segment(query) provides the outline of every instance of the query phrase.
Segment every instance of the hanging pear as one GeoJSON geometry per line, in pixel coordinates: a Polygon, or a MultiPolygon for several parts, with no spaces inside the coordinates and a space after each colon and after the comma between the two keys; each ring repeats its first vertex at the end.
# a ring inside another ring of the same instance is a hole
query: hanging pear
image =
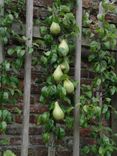
{"type": "Polygon", "coordinates": [[[61,30],[60,25],[58,23],[54,22],[53,21],[50,27],[50,32],[55,35],[59,34],[61,30]]]}
{"type": "Polygon", "coordinates": [[[70,66],[69,68],[69,64],[67,60],[65,59],[63,63],[60,65],[62,70],[64,70],[65,73],[68,73],[70,66]]]}
{"type": "Polygon", "coordinates": [[[57,83],[58,82],[60,81],[62,76],[63,76],[63,73],[59,64],[58,66],[55,70],[53,74],[54,79],[57,83]]]}
{"type": "Polygon", "coordinates": [[[66,41],[66,40],[63,39],[60,44],[58,50],[60,55],[62,56],[66,56],[67,55],[69,51],[69,47],[66,41]]]}
{"type": "Polygon", "coordinates": [[[60,107],[58,102],[55,102],[55,104],[53,112],[53,116],[55,120],[63,120],[64,118],[64,113],[62,109],[60,107]]]}
{"type": "Polygon", "coordinates": [[[64,88],[65,88],[67,93],[69,93],[69,94],[74,92],[74,87],[73,83],[69,80],[68,79],[64,81],[64,88]]]}

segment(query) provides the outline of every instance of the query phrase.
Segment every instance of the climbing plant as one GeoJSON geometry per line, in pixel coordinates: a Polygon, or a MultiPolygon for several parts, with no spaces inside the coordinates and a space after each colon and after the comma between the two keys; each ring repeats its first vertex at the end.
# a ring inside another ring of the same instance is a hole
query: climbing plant
{"type": "MultiPolygon", "coordinates": [[[[24,3],[23,1],[18,1],[16,5],[10,0],[5,0],[4,3],[4,8],[1,8],[0,9],[4,10],[4,16],[1,17],[0,24],[0,41],[3,45],[4,49],[3,53],[4,59],[2,63],[1,61],[0,68],[0,134],[3,133],[5,133],[7,126],[7,124],[11,123],[13,120],[12,114],[9,110],[7,105],[11,104],[12,105],[17,103],[18,101],[18,97],[22,96],[21,90],[20,89],[18,75],[21,68],[23,64],[24,57],[23,57],[25,53],[25,47],[23,43],[25,42],[24,37],[16,33],[15,30],[12,29],[12,25],[15,23],[22,25],[21,18],[19,18],[20,12],[23,9],[24,3]],[[14,42],[15,40],[15,44],[13,44],[14,42]],[[6,57],[7,55],[7,59],[6,57]]],[[[11,154],[12,153],[13,156],[15,155],[11,152],[9,150],[3,153],[6,156],[9,154],[10,156],[11,154]]],[[[4,139],[0,143],[6,144],[7,143],[6,140],[7,138],[4,139]]],[[[18,112],[18,109],[15,110],[18,112]]]]}
{"type": "Polygon", "coordinates": [[[81,114],[80,121],[81,127],[85,128],[89,128],[91,132],[90,136],[93,140],[93,145],[87,145],[82,148],[82,152],[86,155],[90,153],[95,155],[106,156],[111,156],[114,150],[117,150],[116,145],[113,139],[113,137],[117,135],[112,133],[112,129],[111,129],[109,124],[108,123],[110,119],[111,114],[111,110],[116,112],[112,106],[111,104],[112,100],[112,96],[117,92],[117,75],[115,70],[116,64],[115,54],[113,50],[116,48],[117,41],[116,40],[117,29],[115,25],[108,22],[106,18],[108,13],[114,12],[115,10],[115,6],[111,3],[107,3],[107,1],[102,1],[103,13],[97,15],[97,19],[93,22],[90,18],[90,14],[88,13],[84,13],[84,22],[85,28],[83,29],[83,33],[85,37],[89,39],[88,42],[90,42],[90,51],[88,59],[90,63],[90,70],[93,74],[93,78],[90,85],[85,85],[83,84],[81,89],[82,93],[81,98],[81,114]],[[101,27],[100,25],[101,22],[101,27]],[[88,28],[85,27],[90,27],[88,28]],[[104,122],[106,121],[107,123],[104,122]]]}
{"type": "Polygon", "coordinates": [[[41,91],[40,100],[41,104],[43,104],[47,106],[48,110],[40,115],[39,115],[37,120],[38,124],[40,124],[44,125],[44,129],[43,138],[46,143],[48,142],[52,134],[53,136],[54,134],[55,139],[62,139],[65,135],[66,130],[71,129],[73,126],[73,119],[74,99],[73,101],[75,86],[78,84],[72,78],[70,73],[70,65],[73,64],[72,59],[74,55],[75,45],[75,38],[78,33],[79,30],[77,24],[76,26],[76,21],[75,16],[73,12],[74,8],[74,2],[69,1],[65,2],[66,1],[55,0],[57,1],[53,2],[52,7],[48,8],[49,13],[47,18],[44,21],[41,27],[40,28],[41,38],[43,42],[45,45],[45,49],[46,49],[43,53],[41,59],[41,64],[43,64],[44,70],[46,74],[46,82],[44,86],[41,91]]]}

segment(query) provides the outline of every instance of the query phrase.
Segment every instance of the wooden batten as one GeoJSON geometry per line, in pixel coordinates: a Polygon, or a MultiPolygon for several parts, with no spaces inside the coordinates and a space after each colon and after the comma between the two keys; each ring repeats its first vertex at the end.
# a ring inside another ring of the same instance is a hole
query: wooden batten
{"type": "Polygon", "coordinates": [[[80,156],[80,110],[79,112],[80,106],[80,90],[81,74],[81,55],[82,39],[82,0],[77,0],[76,3],[77,3],[76,14],[76,21],[79,27],[80,31],[80,32],[77,38],[76,45],[76,55],[75,59],[76,57],[75,64],[75,80],[77,80],[79,84],[78,85],[76,89],[75,98],[75,103],[74,120],[74,132],[73,136],[74,134],[73,147],[73,156],[80,156]]]}
{"type": "Polygon", "coordinates": [[[33,1],[31,0],[27,0],[26,3],[26,38],[27,38],[26,42],[26,46],[25,63],[25,69],[24,86],[24,101],[23,118],[23,124],[22,139],[21,156],[28,156],[29,139],[29,125],[30,109],[30,102],[31,86],[31,59],[32,57],[30,53],[29,54],[29,49],[32,48],[32,38],[33,34],[32,36],[33,22],[33,1]]]}

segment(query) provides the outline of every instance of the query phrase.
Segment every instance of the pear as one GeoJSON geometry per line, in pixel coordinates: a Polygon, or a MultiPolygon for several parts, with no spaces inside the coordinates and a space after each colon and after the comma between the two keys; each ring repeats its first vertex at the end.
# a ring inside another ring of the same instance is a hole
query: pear
{"type": "Polygon", "coordinates": [[[66,41],[66,40],[63,39],[60,44],[58,48],[59,54],[62,56],[66,56],[67,55],[69,51],[69,47],[66,41]]]}
{"type": "Polygon", "coordinates": [[[50,32],[55,35],[59,34],[61,30],[60,25],[58,23],[54,22],[53,21],[50,27],[50,32]]]}
{"type": "Polygon", "coordinates": [[[68,73],[69,69],[70,68],[67,60],[63,60],[65,61],[60,65],[62,70],[64,70],[65,73],[68,73]]]}
{"type": "Polygon", "coordinates": [[[54,79],[57,83],[58,82],[60,81],[62,76],[63,76],[63,73],[59,64],[58,66],[55,70],[53,74],[54,79]]]}
{"type": "Polygon", "coordinates": [[[74,87],[73,83],[69,80],[68,79],[64,81],[64,88],[65,88],[67,93],[73,93],[74,91],[74,87]]]}
{"type": "Polygon", "coordinates": [[[63,120],[64,118],[64,113],[62,109],[60,107],[58,102],[55,102],[55,106],[53,112],[53,116],[55,120],[63,120]]]}

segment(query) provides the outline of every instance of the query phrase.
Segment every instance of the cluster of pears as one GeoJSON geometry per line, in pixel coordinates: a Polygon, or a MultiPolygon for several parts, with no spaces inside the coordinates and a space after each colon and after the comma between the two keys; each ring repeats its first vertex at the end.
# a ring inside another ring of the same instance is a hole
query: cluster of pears
{"type": "MultiPolygon", "coordinates": [[[[64,74],[64,73],[68,73],[70,66],[69,68],[69,64],[67,58],[68,57],[66,57],[69,52],[69,50],[70,50],[67,42],[64,38],[60,43],[58,47],[58,53],[60,57],[63,57],[63,63],[62,63],[59,65],[58,65],[53,74],[54,81],[55,80],[58,84],[61,81],[64,74]]],[[[53,115],[54,119],[59,120],[63,120],[64,118],[64,113],[58,102],[55,102],[53,113],[53,115]]],[[[74,92],[74,86],[72,82],[68,79],[66,79],[65,81],[64,79],[63,85],[67,93],[69,94],[74,92]]],[[[50,27],[50,31],[53,35],[57,35],[60,34],[61,30],[61,28],[59,24],[55,22],[52,22],[51,26],[50,27]]]]}

